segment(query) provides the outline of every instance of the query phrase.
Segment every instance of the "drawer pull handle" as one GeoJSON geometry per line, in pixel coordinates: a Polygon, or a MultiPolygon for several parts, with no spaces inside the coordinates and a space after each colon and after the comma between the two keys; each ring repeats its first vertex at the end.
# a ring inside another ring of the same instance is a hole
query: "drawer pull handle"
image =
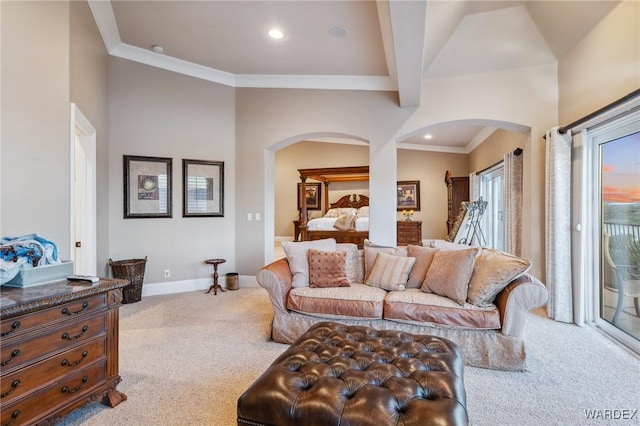
{"type": "Polygon", "coordinates": [[[11,389],[8,391],[2,394],[0,394],[0,398],[3,398],[9,395],[16,390],[21,383],[21,381],[17,379],[12,382],[11,389]]]}
{"type": "Polygon", "coordinates": [[[63,359],[61,363],[62,366],[74,366],[79,364],[87,357],[88,353],[88,351],[83,351],[81,355],[81,359],[78,360],[70,363],[67,359],[63,359]]]}
{"type": "Polygon", "coordinates": [[[65,333],[62,334],[62,339],[67,340],[74,340],[79,338],[82,337],[89,328],[89,327],[90,326],[86,325],[82,327],[82,329],[81,333],[75,336],[69,336],[69,334],[65,332],[65,333]]]}
{"type": "Polygon", "coordinates": [[[84,302],[82,305],[82,309],[79,310],[74,312],[69,311],[69,309],[65,307],[61,312],[64,315],[72,316],[73,315],[77,315],[79,314],[88,308],[89,304],[89,302],[85,301],[84,302]]]}
{"type": "Polygon", "coordinates": [[[16,420],[21,413],[20,410],[16,410],[12,412],[11,419],[13,419],[4,426],[10,426],[15,423],[16,420]]]}
{"type": "Polygon", "coordinates": [[[7,365],[17,358],[20,354],[21,353],[19,349],[15,349],[11,354],[11,358],[6,361],[1,362],[0,365],[2,367],[6,366],[7,365]]]}
{"type": "Polygon", "coordinates": [[[78,391],[86,384],[88,380],[88,376],[84,376],[82,379],[82,383],[78,386],[74,388],[70,389],[66,386],[62,387],[61,390],[62,393],[74,393],[78,391]]]}
{"type": "Polygon", "coordinates": [[[16,331],[21,325],[20,321],[17,321],[13,322],[11,329],[6,332],[0,334],[0,337],[4,337],[16,331]]]}

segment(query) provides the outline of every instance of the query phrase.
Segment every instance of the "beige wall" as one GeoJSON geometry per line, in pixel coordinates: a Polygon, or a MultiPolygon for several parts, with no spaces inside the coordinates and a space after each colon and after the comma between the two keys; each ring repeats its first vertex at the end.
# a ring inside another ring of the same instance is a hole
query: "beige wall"
{"type": "Polygon", "coordinates": [[[369,186],[372,207],[371,212],[372,229],[370,235],[377,241],[395,241],[396,212],[393,203],[385,205],[384,200],[394,200],[396,176],[396,150],[393,135],[400,126],[410,116],[411,111],[398,108],[397,93],[384,92],[306,90],[237,89],[237,118],[236,149],[238,153],[237,208],[236,243],[238,272],[254,275],[262,265],[273,258],[274,212],[274,164],[275,152],[291,144],[321,136],[348,136],[362,139],[369,142],[369,163],[371,175],[369,186]],[[248,212],[260,212],[265,217],[263,222],[245,221],[248,212]],[[376,204],[376,199],[383,201],[376,204]]]}
{"type": "Polygon", "coordinates": [[[61,259],[70,259],[70,211],[69,207],[70,189],[70,141],[69,71],[70,63],[70,5],[65,2],[2,2],[1,26],[2,84],[1,148],[2,152],[1,182],[2,210],[0,228],[1,236],[15,236],[30,233],[36,233],[57,242],[61,259]]]}
{"type": "Polygon", "coordinates": [[[236,165],[234,135],[235,122],[234,89],[186,76],[117,58],[109,58],[109,211],[110,255],[114,260],[148,257],[145,280],[148,284],[208,277],[208,270],[203,261],[209,258],[224,258],[228,261],[219,268],[220,275],[233,270],[236,266],[235,257],[234,213],[236,165]],[[172,204],[173,218],[123,219],[123,155],[133,155],[172,158],[173,172],[172,204]],[[182,217],[182,159],[224,161],[224,217],[182,217]],[[172,271],[169,278],[164,277],[164,269],[172,271]]]}
{"type": "Polygon", "coordinates": [[[469,154],[469,170],[473,172],[477,172],[489,167],[503,160],[505,154],[518,148],[522,148],[527,145],[529,135],[502,129],[498,129],[493,134],[477,147],[469,154]]]}
{"type": "Polygon", "coordinates": [[[579,119],[640,88],[640,3],[636,0],[628,0],[622,2],[572,50],[559,62],[558,71],[559,93],[559,125],[565,125],[579,119]]]}
{"type": "MultiPolygon", "coordinates": [[[[452,176],[466,176],[469,172],[469,156],[465,154],[456,154],[399,149],[398,154],[398,181],[415,180],[420,181],[420,198],[421,210],[414,213],[413,220],[422,220],[422,239],[444,239],[447,235],[446,223],[447,219],[447,187],[444,179],[447,169],[451,172],[452,176]]],[[[398,220],[403,219],[398,213],[398,220]]]]}
{"type": "Polygon", "coordinates": [[[96,237],[97,249],[97,273],[107,277],[109,273],[107,262],[109,255],[109,223],[108,140],[108,118],[107,114],[108,102],[107,72],[108,68],[108,56],[87,2],[75,1],[70,3],[70,100],[77,105],[96,130],[96,159],[97,163],[96,176],[96,205],[97,217],[96,221],[97,233],[96,237]]]}

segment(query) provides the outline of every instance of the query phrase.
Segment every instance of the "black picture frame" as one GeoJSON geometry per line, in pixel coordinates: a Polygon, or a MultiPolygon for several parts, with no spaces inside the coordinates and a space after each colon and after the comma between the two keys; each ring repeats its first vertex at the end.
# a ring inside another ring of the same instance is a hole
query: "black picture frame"
{"type": "MultiPolygon", "coordinates": [[[[306,204],[307,210],[321,210],[321,199],[322,195],[321,190],[321,183],[306,183],[305,186],[306,204]]],[[[298,210],[302,209],[301,200],[301,188],[304,183],[298,183],[298,194],[297,198],[298,202],[298,210]]]]}
{"type": "Polygon", "coordinates": [[[420,211],[420,181],[397,181],[397,211],[407,210],[420,211]]]}
{"type": "Polygon", "coordinates": [[[182,159],[183,171],[183,217],[224,217],[224,161],[208,161],[204,160],[182,159]]]}
{"type": "Polygon", "coordinates": [[[123,215],[124,219],[141,218],[172,218],[172,158],[123,155],[123,177],[124,191],[123,215]]]}

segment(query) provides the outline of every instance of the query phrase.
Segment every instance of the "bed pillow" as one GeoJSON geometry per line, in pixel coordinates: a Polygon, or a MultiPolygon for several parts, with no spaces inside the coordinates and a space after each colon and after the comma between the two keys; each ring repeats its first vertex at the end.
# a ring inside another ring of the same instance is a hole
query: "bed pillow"
{"type": "Polygon", "coordinates": [[[336,218],[338,217],[340,213],[338,208],[332,208],[327,211],[324,216],[326,218],[336,218]]]}
{"type": "Polygon", "coordinates": [[[450,250],[452,251],[438,250],[435,254],[431,264],[426,274],[421,290],[428,293],[432,293],[449,298],[462,306],[466,301],[469,284],[473,271],[476,258],[480,252],[480,248],[469,248],[462,250],[450,250]]]}
{"type": "Polygon", "coordinates": [[[405,257],[390,255],[379,251],[370,273],[366,281],[367,285],[381,288],[392,291],[401,291],[405,290],[408,277],[414,264],[416,259],[411,257],[405,257]]]}
{"type": "Polygon", "coordinates": [[[369,217],[369,206],[364,206],[357,209],[357,213],[358,217],[364,218],[365,217],[369,217]]]}
{"type": "Polygon", "coordinates": [[[337,229],[342,231],[355,230],[355,225],[357,216],[353,214],[344,213],[339,215],[335,222],[333,226],[337,229]]]}
{"type": "Polygon", "coordinates": [[[407,245],[407,256],[415,258],[416,260],[409,275],[407,283],[407,288],[420,288],[422,285],[437,249],[428,247],[413,245],[407,245]]]}
{"type": "Polygon", "coordinates": [[[342,251],[327,251],[312,249],[308,249],[309,273],[309,286],[313,288],[322,287],[320,288],[333,287],[349,287],[350,285],[346,275],[346,252],[342,251]]]}
{"type": "Polygon", "coordinates": [[[290,269],[293,275],[292,282],[292,287],[309,287],[309,281],[308,250],[313,249],[329,251],[336,251],[336,240],[332,238],[325,239],[310,241],[296,242],[286,241],[281,243],[288,260],[290,269]]]}
{"type": "Polygon", "coordinates": [[[476,260],[468,289],[467,300],[471,304],[482,307],[491,305],[498,293],[504,289],[510,282],[527,272],[531,266],[530,260],[520,258],[491,248],[483,248],[481,253],[476,260]]]}

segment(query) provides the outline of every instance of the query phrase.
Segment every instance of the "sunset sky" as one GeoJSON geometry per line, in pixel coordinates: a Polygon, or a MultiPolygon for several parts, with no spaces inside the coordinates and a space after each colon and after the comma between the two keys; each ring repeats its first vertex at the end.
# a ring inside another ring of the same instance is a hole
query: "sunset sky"
{"type": "Polygon", "coordinates": [[[605,144],[602,153],[602,171],[603,201],[608,202],[631,203],[636,202],[640,202],[640,133],[637,133],[609,142],[605,144]]]}

